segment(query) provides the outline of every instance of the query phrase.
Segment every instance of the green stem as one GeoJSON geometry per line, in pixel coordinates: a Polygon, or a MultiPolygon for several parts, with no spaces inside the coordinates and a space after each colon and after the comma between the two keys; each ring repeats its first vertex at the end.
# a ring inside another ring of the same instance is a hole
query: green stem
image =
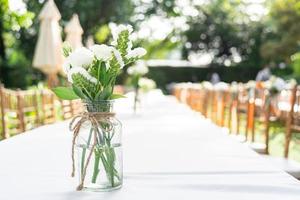
{"type": "Polygon", "coordinates": [[[100,154],[102,154],[95,151],[95,157],[94,168],[92,178],[92,183],[96,183],[97,177],[99,173],[100,170],[99,170],[100,154]]]}
{"type": "Polygon", "coordinates": [[[83,174],[84,166],[85,163],[86,149],[89,148],[90,143],[93,130],[92,128],[91,128],[88,139],[86,147],[83,147],[83,149],[81,159],[81,174],[83,174]]]}
{"type": "Polygon", "coordinates": [[[109,176],[110,178],[111,185],[113,188],[115,184],[114,183],[114,167],[115,159],[114,152],[113,148],[109,147],[108,152],[107,150],[107,155],[109,167],[109,172],[107,172],[111,175],[109,176]]]}
{"type": "Polygon", "coordinates": [[[107,147],[103,153],[102,152],[100,156],[104,167],[107,177],[110,182],[111,186],[114,187],[115,185],[114,177],[117,177],[118,181],[120,178],[116,169],[115,168],[114,163],[115,165],[115,153],[113,148],[109,147],[107,147]]]}

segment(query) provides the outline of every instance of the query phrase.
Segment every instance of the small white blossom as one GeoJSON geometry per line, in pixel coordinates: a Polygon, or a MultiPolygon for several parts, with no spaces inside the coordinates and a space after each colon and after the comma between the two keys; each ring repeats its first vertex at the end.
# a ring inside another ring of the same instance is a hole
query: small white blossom
{"type": "Polygon", "coordinates": [[[125,56],[127,59],[134,58],[140,58],[146,54],[147,52],[144,48],[138,47],[140,48],[136,48],[134,49],[129,51],[127,55],[125,56]]]}
{"type": "Polygon", "coordinates": [[[103,45],[94,45],[89,49],[93,52],[97,59],[104,61],[107,61],[111,58],[112,54],[112,48],[110,46],[102,44],[103,45]]]}
{"type": "Polygon", "coordinates": [[[137,62],[137,64],[128,68],[127,70],[128,74],[133,75],[143,75],[147,73],[149,72],[147,71],[149,71],[147,66],[146,66],[144,62],[137,62]]]}
{"type": "Polygon", "coordinates": [[[131,50],[133,46],[133,44],[130,38],[129,37],[129,41],[127,43],[127,47],[126,51],[128,52],[131,51],[131,50]]]}
{"type": "MultiPolygon", "coordinates": [[[[88,49],[84,47],[82,47],[77,49],[68,56],[66,60],[72,67],[82,67],[86,68],[93,63],[94,57],[93,53],[88,49]]],[[[67,64],[66,65],[67,67],[67,64]]]]}
{"type": "Polygon", "coordinates": [[[73,67],[68,73],[68,81],[72,83],[73,83],[73,78],[71,77],[75,74],[79,74],[86,78],[89,81],[95,84],[97,84],[97,79],[91,76],[84,68],[80,67],[73,67]]]}
{"type": "Polygon", "coordinates": [[[146,92],[156,88],[156,84],[152,79],[144,78],[140,78],[138,84],[140,88],[146,92]]]}
{"type": "Polygon", "coordinates": [[[117,60],[118,64],[119,64],[121,69],[123,68],[125,64],[124,63],[124,62],[120,53],[117,49],[113,48],[111,48],[113,53],[117,60]]]}
{"type": "Polygon", "coordinates": [[[68,74],[69,70],[70,72],[71,67],[70,60],[69,62],[69,58],[70,57],[66,58],[62,66],[63,72],[66,74],[68,74]]]}

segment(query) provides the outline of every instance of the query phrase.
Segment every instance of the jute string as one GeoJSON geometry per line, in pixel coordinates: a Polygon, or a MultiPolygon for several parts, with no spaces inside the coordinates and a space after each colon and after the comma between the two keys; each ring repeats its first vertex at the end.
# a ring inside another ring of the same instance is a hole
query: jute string
{"type": "Polygon", "coordinates": [[[81,179],[79,184],[77,188],[77,190],[82,190],[84,185],[84,182],[88,165],[92,156],[92,154],[99,138],[97,138],[97,135],[100,134],[99,127],[103,129],[105,129],[105,131],[109,131],[109,127],[112,128],[112,125],[110,121],[110,118],[115,116],[115,113],[109,112],[85,112],[83,113],[78,115],[73,118],[70,123],[69,126],[70,131],[73,131],[72,148],[72,171],[71,176],[74,177],[75,173],[75,162],[74,153],[76,140],[79,135],[80,130],[82,125],[86,122],[90,122],[93,129],[93,142],[88,156],[81,175],[81,179]],[[102,127],[102,124],[98,122],[100,122],[111,124],[107,127],[102,127]]]}

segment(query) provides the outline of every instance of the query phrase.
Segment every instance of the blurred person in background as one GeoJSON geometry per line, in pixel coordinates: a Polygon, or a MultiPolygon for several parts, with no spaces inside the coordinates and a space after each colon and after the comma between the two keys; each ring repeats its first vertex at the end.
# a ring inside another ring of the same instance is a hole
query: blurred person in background
{"type": "Polygon", "coordinates": [[[267,66],[266,66],[261,70],[259,71],[256,77],[256,81],[258,82],[262,81],[266,81],[270,79],[271,75],[272,75],[271,72],[270,68],[267,66]]]}
{"type": "Polygon", "coordinates": [[[210,81],[212,84],[216,84],[216,83],[220,82],[220,75],[219,77],[218,73],[214,72],[211,76],[210,81]]]}

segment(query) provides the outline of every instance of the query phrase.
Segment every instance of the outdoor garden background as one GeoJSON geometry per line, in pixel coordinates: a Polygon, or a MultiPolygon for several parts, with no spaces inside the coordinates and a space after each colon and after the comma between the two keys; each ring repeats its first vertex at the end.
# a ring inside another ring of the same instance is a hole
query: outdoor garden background
{"type": "MultiPolygon", "coordinates": [[[[131,24],[137,32],[136,37],[136,45],[146,47],[148,54],[143,58],[147,61],[150,70],[147,76],[155,81],[158,87],[168,93],[168,84],[178,82],[200,82],[204,80],[209,80],[213,72],[218,73],[222,81],[229,82],[235,81],[244,82],[255,79],[257,73],[264,67],[270,67],[273,74],[285,79],[294,78],[300,81],[300,0],[294,0],[91,0],[87,1],[65,0],[56,0],[55,2],[62,15],[60,22],[61,28],[65,26],[75,12],[79,15],[80,23],[84,31],[83,40],[84,45],[90,37],[99,44],[111,41],[108,22],[131,24]]],[[[22,89],[46,87],[46,76],[32,67],[33,55],[38,36],[39,24],[38,16],[44,3],[44,0],[0,0],[0,79],[6,88],[22,89]]],[[[283,155],[284,131],[282,125],[276,124],[276,131],[271,131],[270,150],[272,155],[283,155]]],[[[300,161],[300,145],[292,145],[290,157],[300,161]]],[[[124,84],[128,76],[124,73],[119,80],[119,84],[124,84]]],[[[64,85],[64,77],[60,76],[60,81],[64,85]]],[[[64,30],[61,37],[65,39],[64,30]]]]}

